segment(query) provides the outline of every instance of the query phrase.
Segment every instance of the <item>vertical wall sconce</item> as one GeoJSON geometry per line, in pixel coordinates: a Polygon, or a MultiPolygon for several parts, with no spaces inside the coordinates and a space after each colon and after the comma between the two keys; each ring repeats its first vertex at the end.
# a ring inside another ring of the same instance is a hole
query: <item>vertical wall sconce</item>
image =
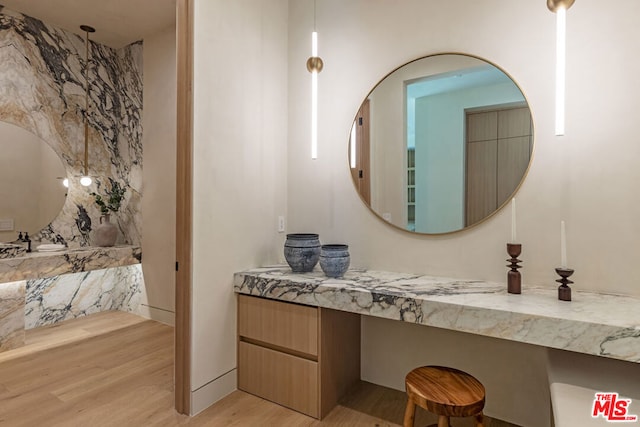
{"type": "Polygon", "coordinates": [[[89,162],[88,157],[88,115],[89,111],[88,107],[89,91],[88,73],[89,63],[89,33],[95,32],[95,28],[85,25],[81,25],[80,27],[85,33],[85,68],[84,72],[85,82],[85,101],[84,124],[84,173],[80,180],[81,185],[86,186],[92,185],[92,180],[88,173],[88,168],[89,162]]]}
{"type": "Polygon", "coordinates": [[[356,125],[356,121],[354,121],[351,131],[350,142],[350,167],[351,169],[355,169],[357,165],[356,157],[357,155],[357,138],[356,125]]]}
{"type": "Polygon", "coordinates": [[[316,0],[314,0],[314,23],[312,35],[312,55],[307,61],[306,65],[308,70],[312,75],[311,98],[311,155],[312,159],[317,159],[317,134],[318,122],[317,118],[318,90],[318,74],[323,68],[323,61],[318,55],[318,44],[316,28],[316,0]]]}
{"type": "Polygon", "coordinates": [[[566,42],[566,12],[573,4],[575,0],[547,0],[547,7],[557,15],[556,20],[556,83],[555,106],[556,113],[555,116],[555,134],[559,136],[564,135],[565,131],[565,98],[566,42]]]}

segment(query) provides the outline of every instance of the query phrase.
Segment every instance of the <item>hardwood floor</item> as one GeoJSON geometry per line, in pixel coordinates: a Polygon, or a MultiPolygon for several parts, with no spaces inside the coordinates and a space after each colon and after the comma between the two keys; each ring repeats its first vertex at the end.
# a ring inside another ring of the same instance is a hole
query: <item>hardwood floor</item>
{"type": "Polygon", "coordinates": [[[71,426],[146,425],[147,418],[159,411],[168,411],[173,406],[173,328],[125,313],[112,312],[66,322],[56,326],[39,329],[27,334],[27,346],[6,353],[0,366],[0,424],[15,426],[71,426]],[[55,337],[61,337],[60,343],[55,337]]]}
{"type": "MultiPolygon", "coordinates": [[[[174,412],[173,379],[173,328],[159,323],[121,312],[108,312],[70,321],[51,327],[40,328],[27,332],[27,346],[0,354],[0,426],[65,426],[119,426],[145,427],[150,426],[288,426],[294,427],[319,426],[401,426],[405,401],[404,393],[363,382],[321,422],[243,392],[236,391],[192,419],[174,412]]],[[[415,425],[425,425],[435,419],[422,411],[418,411],[415,425]]],[[[465,420],[455,420],[454,427],[472,425],[465,420]]],[[[493,427],[510,425],[494,422],[486,425],[493,427]]]]}

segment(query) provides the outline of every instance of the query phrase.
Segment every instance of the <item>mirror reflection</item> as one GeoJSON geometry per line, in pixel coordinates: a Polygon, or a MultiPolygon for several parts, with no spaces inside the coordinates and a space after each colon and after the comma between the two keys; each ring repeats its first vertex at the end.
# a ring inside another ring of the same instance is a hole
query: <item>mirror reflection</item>
{"type": "Polygon", "coordinates": [[[436,234],[452,232],[477,224],[494,213],[512,197],[528,170],[533,146],[533,131],[530,111],[524,96],[516,84],[500,69],[476,57],[457,54],[443,54],[426,57],[404,65],[386,76],[369,94],[358,111],[352,128],[349,146],[349,163],[354,184],[363,201],[378,215],[393,225],[417,233],[436,234]]]}
{"type": "Polygon", "coordinates": [[[67,175],[62,161],[50,146],[37,136],[13,124],[0,121],[0,144],[2,152],[0,156],[0,242],[16,241],[19,231],[35,234],[50,223],[60,212],[64,204],[67,192],[61,181],[67,175]]]}

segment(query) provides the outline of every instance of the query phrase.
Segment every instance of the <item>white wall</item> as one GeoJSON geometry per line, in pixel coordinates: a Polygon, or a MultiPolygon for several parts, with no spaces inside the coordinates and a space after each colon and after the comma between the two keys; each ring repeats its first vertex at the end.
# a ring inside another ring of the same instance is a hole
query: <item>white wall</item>
{"type": "Polygon", "coordinates": [[[197,412],[235,388],[236,346],[236,301],[232,286],[233,272],[278,261],[282,258],[284,235],[277,232],[277,216],[286,213],[287,175],[286,153],[287,145],[287,0],[196,0],[194,12],[194,131],[193,276],[192,387],[193,393],[192,412],[197,412]]]}
{"type": "Polygon", "coordinates": [[[143,300],[143,312],[151,318],[170,324],[174,324],[175,314],[175,227],[176,173],[176,41],[175,26],[171,26],[163,31],[146,38],[143,43],[143,76],[144,80],[143,97],[143,196],[141,205],[143,220],[142,246],[143,258],[142,264],[145,282],[145,296],[143,300]]]}
{"type": "MultiPolygon", "coordinates": [[[[380,0],[323,0],[317,4],[317,27],[319,34],[319,53],[326,65],[319,77],[319,158],[313,162],[308,155],[309,77],[304,65],[309,53],[309,33],[312,26],[312,2],[290,1],[289,108],[288,195],[290,229],[319,232],[323,242],[344,241],[350,245],[353,266],[505,282],[505,244],[509,238],[510,216],[506,209],[468,231],[438,237],[416,236],[390,227],[369,212],[357,195],[350,178],[346,159],[348,136],[354,114],[371,87],[391,69],[419,56],[439,52],[467,52],[497,63],[518,82],[529,102],[535,124],[535,143],[532,167],[518,194],[518,236],[523,245],[523,296],[530,285],[556,287],[553,268],[559,264],[559,223],[563,218],[567,222],[569,266],[576,269],[574,291],[577,298],[581,289],[640,295],[640,272],[633,261],[640,257],[640,203],[635,186],[640,180],[640,151],[634,124],[640,113],[640,87],[634,83],[640,72],[640,60],[631,53],[637,50],[640,30],[635,21],[640,14],[640,2],[629,0],[616,1],[616,8],[605,8],[598,2],[577,2],[568,12],[567,76],[567,132],[565,137],[554,137],[554,49],[555,15],[548,11],[544,2],[532,1],[405,0],[400,3],[380,0]]],[[[363,319],[363,348],[376,348],[376,355],[363,350],[363,378],[399,388],[404,374],[418,362],[397,357],[398,353],[419,355],[423,362],[431,361],[429,350],[410,343],[428,339],[426,330],[405,331],[406,324],[393,323],[380,332],[371,319],[363,319]],[[382,345],[395,334],[407,337],[405,347],[382,345]]],[[[501,387],[516,393],[524,393],[505,380],[488,388],[488,413],[526,425],[545,425],[549,420],[547,380],[534,370],[522,379],[531,385],[526,395],[540,412],[529,416],[494,399],[501,387]]],[[[528,357],[534,367],[541,363],[539,352],[524,352],[519,344],[505,343],[501,378],[521,372],[519,357],[528,357]]],[[[469,355],[469,371],[484,371],[482,358],[465,350],[466,339],[446,341],[451,356],[463,352],[469,355]]]]}

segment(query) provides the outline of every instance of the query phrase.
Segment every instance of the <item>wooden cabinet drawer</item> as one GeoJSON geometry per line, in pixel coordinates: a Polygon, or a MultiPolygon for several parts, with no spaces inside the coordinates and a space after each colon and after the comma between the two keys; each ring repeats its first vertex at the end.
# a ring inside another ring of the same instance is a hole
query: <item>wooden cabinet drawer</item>
{"type": "Polygon", "coordinates": [[[316,418],[319,418],[318,379],[318,366],[317,362],[284,353],[244,342],[239,342],[238,353],[238,388],[249,393],[256,395],[316,418]]]}
{"type": "Polygon", "coordinates": [[[238,296],[238,333],[240,337],[248,338],[253,341],[259,341],[263,343],[267,343],[273,348],[279,347],[312,356],[318,356],[318,308],[242,295],[238,296]]]}

